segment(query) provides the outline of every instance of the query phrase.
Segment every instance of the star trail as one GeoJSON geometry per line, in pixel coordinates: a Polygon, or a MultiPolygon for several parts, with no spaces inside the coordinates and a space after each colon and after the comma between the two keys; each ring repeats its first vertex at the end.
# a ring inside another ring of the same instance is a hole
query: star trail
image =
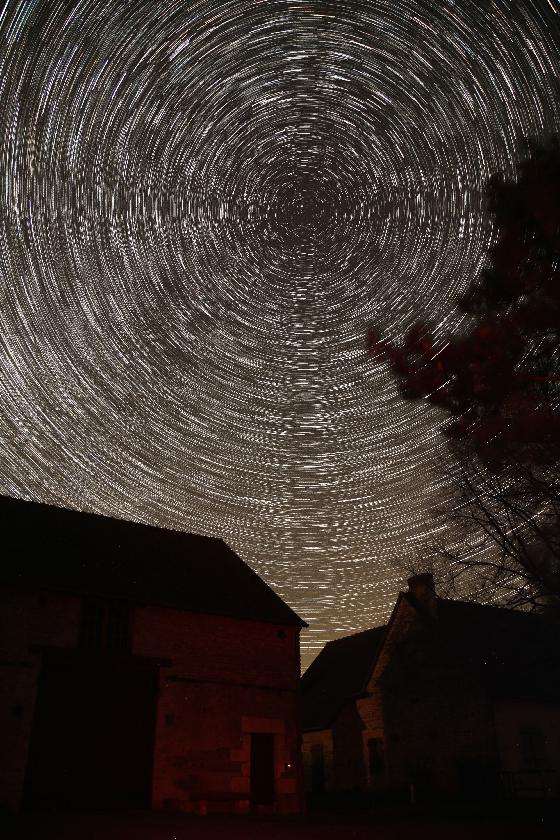
{"type": "Polygon", "coordinates": [[[484,210],[484,183],[497,170],[513,174],[521,136],[545,137],[560,127],[558,2],[521,0],[371,0],[367,2],[180,0],[17,0],[0,5],[0,390],[1,492],[222,537],[312,625],[303,638],[304,661],[329,638],[383,622],[405,572],[401,565],[415,556],[430,528],[429,509],[447,492],[433,467],[440,447],[437,415],[424,404],[403,403],[385,367],[365,352],[366,326],[375,321],[393,339],[419,318],[431,318],[443,335],[454,323],[454,299],[482,268],[494,230],[484,210]]]}

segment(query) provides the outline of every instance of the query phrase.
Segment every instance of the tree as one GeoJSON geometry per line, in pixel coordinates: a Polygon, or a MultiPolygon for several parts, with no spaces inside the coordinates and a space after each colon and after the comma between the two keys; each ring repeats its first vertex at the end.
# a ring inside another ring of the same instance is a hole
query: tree
{"type": "Polygon", "coordinates": [[[524,463],[508,461],[507,469],[489,470],[479,459],[460,451],[456,455],[454,468],[449,471],[449,484],[455,490],[446,509],[434,511],[434,516],[447,524],[446,534],[432,540],[422,561],[428,560],[440,581],[440,587],[479,600],[492,600],[498,592],[502,601],[509,606],[556,607],[560,606],[560,465],[553,463],[543,475],[524,463]]]}
{"type": "Polygon", "coordinates": [[[487,186],[488,206],[494,217],[498,234],[489,254],[488,266],[456,304],[468,317],[469,327],[439,342],[428,324],[415,324],[399,347],[381,340],[373,329],[369,336],[371,350],[388,361],[406,400],[423,398],[447,412],[448,420],[442,430],[455,456],[454,501],[444,514],[470,548],[441,544],[432,547],[434,555],[447,561],[452,580],[465,571],[476,572],[486,585],[510,594],[513,603],[560,599],[560,148],[556,137],[546,144],[527,143],[528,155],[519,163],[517,180],[494,177],[487,186]]]}

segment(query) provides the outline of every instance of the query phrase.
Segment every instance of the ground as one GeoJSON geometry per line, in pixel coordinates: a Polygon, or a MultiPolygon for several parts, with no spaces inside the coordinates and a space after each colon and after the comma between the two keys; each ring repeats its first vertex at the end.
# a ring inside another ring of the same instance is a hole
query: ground
{"type": "Polygon", "coordinates": [[[530,814],[493,816],[424,814],[396,810],[384,813],[312,813],[294,819],[272,819],[210,815],[203,817],[156,812],[141,812],[110,814],[68,814],[24,815],[7,823],[0,831],[4,840],[107,840],[361,840],[400,840],[404,838],[418,840],[504,840],[547,840],[557,836],[554,811],[543,808],[541,813],[537,806],[530,814]]]}

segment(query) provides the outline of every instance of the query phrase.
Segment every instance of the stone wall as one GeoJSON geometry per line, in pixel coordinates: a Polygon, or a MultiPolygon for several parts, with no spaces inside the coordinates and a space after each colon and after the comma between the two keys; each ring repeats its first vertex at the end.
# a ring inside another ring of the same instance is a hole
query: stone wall
{"type": "Polygon", "coordinates": [[[496,742],[492,706],[483,693],[475,674],[471,674],[462,663],[457,662],[438,637],[437,625],[429,626],[419,617],[408,628],[407,632],[393,651],[391,659],[378,682],[383,708],[386,781],[389,788],[408,788],[412,784],[419,795],[435,792],[456,792],[476,785],[496,767],[496,742]]]}
{"type": "Polygon", "coordinates": [[[333,723],[332,731],[333,741],[333,766],[336,790],[347,791],[365,790],[367,781],[364,751],[363,746],[364,742],[363,737],[364,725],[354,701],[347,701],[333,723]]]}
{"type": "Polygon", "coordinates": [[[29,744],[32,730],[38,677],[41,666],[41,654],[33,649],[33,645],[40,644],[58,647],[71,648],[77,646],[80,609],[80,599],[63,594],[35,592],[3,588],[0,591],[0,745],[0,810],[16,811],[19,807],[22,795],[29,744]]]}
{"type": "Polygon", "coordinates": [[[334,760],[332,731],[328,729],[303,733],[303,758],[305,789],[308,793],[314,793],[318,794],[335,790],[334,760]]]}
{"type": "Polygon", "coordinates": [[[382,648],[367,686],[366,696],[357,700],[357,708],[363,723],[362,744],[363,756],[362,760],[365,772],[365,788],[377,792],[384,792],[387,787],[387,779],[385,763],[385,733],[383,701],[380,683],[385,670],[390,662],[397,646],[407,634],[417,618],[416,612],[405,599],[400,597],[396,606],[382,648]],[[370,742],[376,742],[379,746],[384,765],[382,773],[372,765],[369,746],[370,742]]]}
{"type": "MultiPolygon", "coordinates": [[[[303,808],[303,784],[300,751],[299,720],[299,631],[295,628],[162,608],[139,606],[131,610],[131,651],[134,656],[170,660],[172,664],[160,668],[154,744],[152,799],[154,807],[200,809],[204,791],[214,793],[214,801],[205,802],[204,807],[233,810],[247,808],[250,779],[251,733],[270,733],[274,740],[274,777],[275,801],[269,810],[292,813],[303,808]]],[[[0,761],[0,809],[17,810],[21,804],[38,681],[42,660],[41,646],[70,650],[77,649],[82,598],[69,595],[6,589],[0,595],[0,741],[3,746],[0,761]]]]}
{"type": "Polygon", "coordinates": [[[495,703],[494,711],[500,767],[505,792],[515,796],[534,798],[560,796],[560,705],[526,700],[500,700],[495,703]]]}
{"type": "Polygon", "coordinates": [[[311,790],[312,749],[321,744],[324,755],[326,790],[364,789],[379,793],[398,791],[420,798],[434,794],[478,798],[506,794],[535,797],[560,796],[560,704],[514,700],[494,701],[485,690],[479,672],[456,655],[439,629],[435,594],[428,579],[423,590],[413,592],[421,612],[404,596],[400,596],[388,626],[382,648],[363,696],[347,702],[328,730],[304,734],[304,754],[307,790],[311,790]]]}
{"type": "Polygon", "coordinates": [[[168,656],[174,663],[161,669],[155,748],[153,787],[153,806],[196,811],[201,807],[217,810],[247,810],[250,782],[251,733],[270,733],[274,739],[274,767],[276,802],[269,810],[287,813],[302,809],[302,775],[298,724],[299,704],[299,634],[295,628],[152,608],[137,608],[135,617],[134,652],[143,656],[168,656]]]}

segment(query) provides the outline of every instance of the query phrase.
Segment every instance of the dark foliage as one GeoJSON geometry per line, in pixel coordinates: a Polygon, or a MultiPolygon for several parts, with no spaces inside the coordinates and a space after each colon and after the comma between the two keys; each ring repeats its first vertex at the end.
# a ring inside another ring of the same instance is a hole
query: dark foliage
{"type": "Polygon", "coordinates": [[[545,471],[539,471],[522,463],[509,461],[506,469],[490,470],[478,459],[455,448],[456,460],[449,472],[449,483],[455,492],[446,509],[433,511],[436,519],[448,524],[446,536],[433,540],[426,548],[423,563],[428,561],[439,580],[439,588],[447,595],[461,595],[484,601],[493,600],[498,592],[503,603],[511,607],[546,607],[556,612],[560,611],[560,463],[549,465],[545,471]]]}
{"type": "Polygon", "coordinates": [[[488,266],[456,304],[468,317],[469,328],[438,342],[430,326],[420,322],[409,331],[400,347],[381,341],[372,329],[369,337],[371,350],[388,361],[406,399],[424,398],[447,412],[449,418],[442,430],[457,457],[458,468],[454,475],[457,496],[446,516],[482,538],[478,551],[460,552],[439,545],[439,554],[471,568],[487,556],[488,543],[500,551],[491,561],[498,572],[493,585],[505,584],[501,576],[507,567],[508,586],[519,572],[523,580],[517,584],[531,600],[540,592],[556,598],[560,595],[558,572],[560,493],[558,476],[560,456],[560,148],[556,138],[545,145],[529,144],[527,157],[520,163],[516,181],[493,178],[488,186],[488,207],[494,218],[498,235],[489,253],[488,266]]]}

